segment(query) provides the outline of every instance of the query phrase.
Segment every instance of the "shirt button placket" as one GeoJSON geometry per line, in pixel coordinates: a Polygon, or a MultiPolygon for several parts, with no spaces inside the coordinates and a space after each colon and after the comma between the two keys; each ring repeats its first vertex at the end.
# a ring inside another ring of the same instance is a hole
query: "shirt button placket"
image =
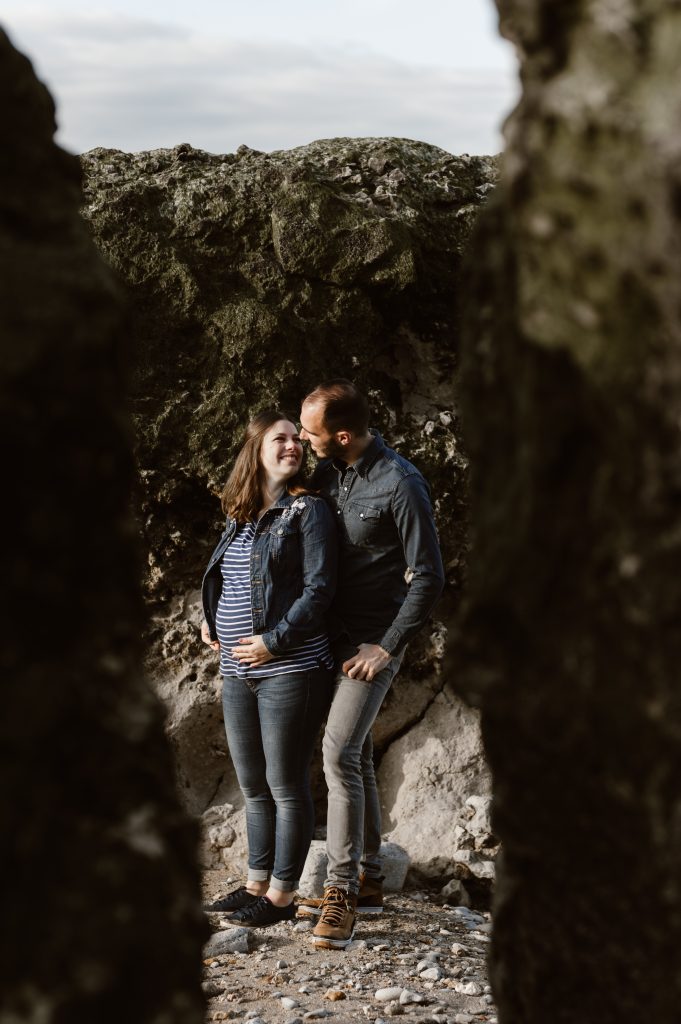
{"type": "Polygon", "coordinates": [[[339,472],[339,482],[338,503],[337,514],[341,516],[348,496],[351,480],[350,482],[349,474],[353,471],[349,467],[342,478],[339,472]]]}

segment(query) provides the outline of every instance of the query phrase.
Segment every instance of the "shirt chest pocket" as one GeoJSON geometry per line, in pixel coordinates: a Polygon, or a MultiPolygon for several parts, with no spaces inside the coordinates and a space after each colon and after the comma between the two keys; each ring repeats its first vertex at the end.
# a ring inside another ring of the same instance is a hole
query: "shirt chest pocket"
{"type": "Polygon", "coordinates": [[[349,540],[355,545],[364,546],[374,544],[381,533],[386,519],[386,511],[368,502],[361,502],[353,500],[348,502],[346,514],[344,518],[349,540]]]}

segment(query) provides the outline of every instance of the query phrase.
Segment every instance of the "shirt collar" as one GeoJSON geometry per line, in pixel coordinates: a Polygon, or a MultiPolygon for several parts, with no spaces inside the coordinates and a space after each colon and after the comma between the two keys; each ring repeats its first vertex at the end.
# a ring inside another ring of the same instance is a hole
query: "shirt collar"
{"type": "Polygon", "coordinates": [[[369,433],[374,437],[361,456],[350,467],[348,464],[337,459],[333,459],[333,464],[336,469],[341,472],[350,468],[354,469],[360,477],[365,477],[371,467],[385,448],[386,446],[380,434],[372,428],[369,428],[369,433]]]}

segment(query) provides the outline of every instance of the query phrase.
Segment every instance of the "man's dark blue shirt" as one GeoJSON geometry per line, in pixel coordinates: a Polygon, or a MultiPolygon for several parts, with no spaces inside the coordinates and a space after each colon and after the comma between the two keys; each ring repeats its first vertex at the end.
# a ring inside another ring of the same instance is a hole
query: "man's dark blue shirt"
{"type": "Polygon", "coordinates": [[[406,644],[423,625],[442,590],[444,573],[428,487],[422,475],[412,464],[386,445],[381,436],[372,430],[373,440],[358,460],[350,466],[335,458],[321,461],[314,472],[313,485],[329,502],[339,529],[340,542],[337,592],[331,608],[332,637],[346,633],[353,644],[376,643],[393,655],[399,654],[406,644]]]}

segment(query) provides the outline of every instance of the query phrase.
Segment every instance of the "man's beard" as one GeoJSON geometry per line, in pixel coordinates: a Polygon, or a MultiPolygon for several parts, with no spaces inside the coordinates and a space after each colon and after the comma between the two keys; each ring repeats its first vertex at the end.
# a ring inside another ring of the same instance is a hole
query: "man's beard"
{"type": "Polygon", "coordinates": [[[345,461],[345,447],[331,437],[324,445],[322,452],[319,453],[319,458],[333,458],[345,461]]]}

